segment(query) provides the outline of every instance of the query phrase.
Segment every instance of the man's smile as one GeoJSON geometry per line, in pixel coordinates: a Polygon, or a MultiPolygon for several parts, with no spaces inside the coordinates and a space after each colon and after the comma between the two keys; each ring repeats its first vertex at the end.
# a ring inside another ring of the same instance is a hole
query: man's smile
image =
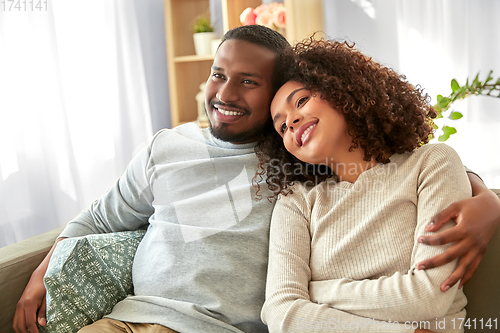
{"type": "Polygon", "coordinates": [[[220,102],[212,102],[211,104],[212,108],[216,111],[215,114],[218,119],[223,122],[231,122],[236,120],[248,113],[242,108],[237,106],[221,104],[220,102]]]}

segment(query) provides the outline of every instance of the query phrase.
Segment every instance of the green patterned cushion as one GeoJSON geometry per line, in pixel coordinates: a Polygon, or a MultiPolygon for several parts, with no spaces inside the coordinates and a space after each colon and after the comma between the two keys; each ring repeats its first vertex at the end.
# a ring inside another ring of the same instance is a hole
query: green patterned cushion
{"type": "Polygon", "coordinates": [[[101,318],[110,312],[115,304],[133,292],[131,272],[133,260],[137,247],[145,233],[143,230],[106,234],[90,235],[83,237],[65,239],[57,244],[44,279],[44,283],[47,290],[47,325],[39,328],[41,332],[55,332],[59,333],[76,332],[81,328],[101,318]]]}

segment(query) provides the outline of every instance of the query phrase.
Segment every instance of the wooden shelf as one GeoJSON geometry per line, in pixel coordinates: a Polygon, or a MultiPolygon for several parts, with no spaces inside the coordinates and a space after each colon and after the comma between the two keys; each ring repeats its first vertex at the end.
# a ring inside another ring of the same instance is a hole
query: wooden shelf
{"type": "Polygon", "coordinates": [[[209,60],[213,61],[214,57],[215,56],[204,56],[191,55],[187,56],[182,56],[176,57],[174,58],[174,62],[179,63],[185,62],[189,62],[204,61],[209,60]]]}

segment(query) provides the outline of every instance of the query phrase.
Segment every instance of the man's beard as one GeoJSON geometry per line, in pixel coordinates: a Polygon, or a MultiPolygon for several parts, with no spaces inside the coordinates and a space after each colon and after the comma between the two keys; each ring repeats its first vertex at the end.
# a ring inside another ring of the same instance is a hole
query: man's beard
{"type": "Polygon", "coordinates": [[[266,127],[266,122],[258,124],[253,128],[247,131],[236,133],[232,132],[227,129],[229,124],[223,123],[218,126],[219,127],[214,128],[209,120],[211,134],[216,138],[220,140],[236,144],[240,144],[253,142],[257,141],[260,136],[264,133],[266,127]]]}
{"type": "Polygon", "coordinates": [[[242,144],[246,143],[255,142],[266,130],[269,125],[267,121],[255,125],[252,129],[242,132],[237,133],[231,132],[228,129],[229,124],[222,123],[217,127],[213,127],[205,105],[204,106],[205,112],[207,116],[209,123],[209,128],[212,135],[216,138],[223,141],[228,142],[235,144],[242,144]]]}

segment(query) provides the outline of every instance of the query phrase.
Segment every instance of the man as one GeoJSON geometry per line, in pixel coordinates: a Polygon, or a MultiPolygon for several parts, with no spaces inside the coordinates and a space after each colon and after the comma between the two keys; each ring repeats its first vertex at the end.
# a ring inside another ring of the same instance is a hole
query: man
{"type": "MultiPolygon", "coordinates": [[[[100,199],[70,222],[60,237],[74,237],[88,234],[132,230],[148,224],[148,230],[137,250],[133,268],[134,296],[130,296],[118,303],[108,317],[80,330],[84,332],[267,332],[260,318],[260,311],[263,303],[267,262],[269,222],[273,205],[266,200],[256,201],[251,181],[258,163],[252,148],[270,119],[269,106],[275,90],[273,83],[279,75],[279,56],[289,45],[281,35],[267,28],[256,25],[236,28],[226,33],[215,57],[205,92],[205,106],[211,125],[209,130],[201,130],[191,123],[157,133],[149,146],[136,156],[116,184],[100,199]]],[[[466,267],[474,263],[472,274],[486,246],[474,238],[494,231],[498,223],[499,204],[477,178],[472,182],[477,194],[472,203],[462,202],[444,212],[432,227],[436,229],[452,217],[468,220],[488,210],[497,212],[495,216],[483,216],[481,226],[474,227],[472,222],[461,222],[449,232],[427,238],[426,243],[435,244],[445,241],[460,241],[447,253],[425,262],[426,267],[444,264],[465,253],[467,258],[445,283],[454,283],[466,274],[466,267]]],[[[36,321],[45,325],[45,290],[42,280],[53,249],[33,274],[18,305],[14,321],[15,332],[37,332],[36,321]]],[[[481,241],[489,242],[490,236],[481,241]]]]}

